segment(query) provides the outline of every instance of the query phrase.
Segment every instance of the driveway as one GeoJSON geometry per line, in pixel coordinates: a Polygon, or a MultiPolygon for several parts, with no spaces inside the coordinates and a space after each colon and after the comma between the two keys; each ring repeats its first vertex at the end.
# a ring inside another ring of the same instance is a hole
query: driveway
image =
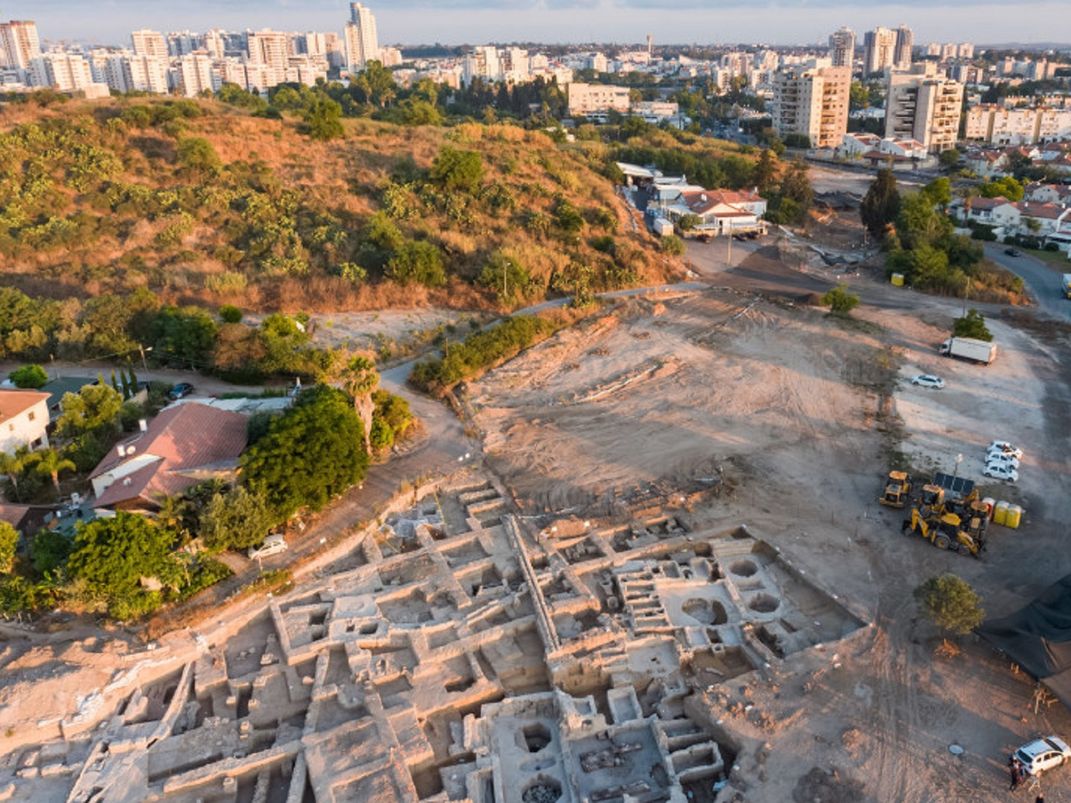
{"type": "Polygon", "coordinates": [[[1061,294],[1061,276],[1063,272],[1071,273],[1071,261],[1067,261],[1068,267],[1062,271],[1059,267],[1047,263],[1025,252],[1020,252],[1021,256],[1013,257],[1004,252],[1005,246],[995,243],[986,243],[984,248],[986,257],[1022,278],[1042,310],[1055,317],[1071,320],[1071,300],[1064,299],[1061,294]]]}

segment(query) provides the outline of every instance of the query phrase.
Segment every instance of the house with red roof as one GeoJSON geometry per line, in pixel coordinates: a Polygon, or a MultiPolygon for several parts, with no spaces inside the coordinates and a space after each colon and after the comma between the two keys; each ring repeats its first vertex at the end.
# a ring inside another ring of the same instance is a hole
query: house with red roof
{"type": "Polygon", "coordinates": [[[47,427],[50,420],[48,406],[49,393],[32,390],[6,390],[0,390],[0,452],[11,454],[24,447],[35,449],[48,447],[47,427]]]}
{"type": "Polygon", "coordinates": [[[754,232],[765,233],[767,225],[762,218],[767,208],[767,201],[755,191],[722,189],[716,190],[702,190],[690,189],[681,193],[665,210],[671,219],[678,220],[688,214],[697,215],[702,222],[695,228],[700,232],[717,235],[754,232]]]}
{"type": "Polygon", "coordinates": [[[247,444],[247,416],[196,402],[188,402],[165,409],[140,432],[122,441],[91,473],[90,479],[96,499],[94,506],[100,509],[155,511],[163,498],[176,495],[202,481],[233,476],[237,468],[238,459],[247,444]]]}

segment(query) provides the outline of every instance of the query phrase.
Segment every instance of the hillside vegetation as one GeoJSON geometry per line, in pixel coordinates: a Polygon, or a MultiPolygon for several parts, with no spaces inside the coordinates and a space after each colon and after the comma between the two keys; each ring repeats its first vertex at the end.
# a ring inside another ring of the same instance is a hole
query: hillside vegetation
{"type": "Polygon", "coordinates": [[[361,118],[343,120],[344,136],[327,142],[312,138],[299,120],[263,118],[213,100],[182,101],[127,98],[98,103],[66,103],[58,107],[8,106],[0,114],[0,272],[5,283],[32,295],[61,299],[149,290],[165,302],[208,306],[235,304],[246,309],[308,311],[428,304],[511,307],[555,293],[571,294],[663,280],[681,268],[642,231],[635,231],[612,183],[582,151],[561,147],[547,134],[510,125],[465,123],[451,127],[398,124],[361,118]]]}

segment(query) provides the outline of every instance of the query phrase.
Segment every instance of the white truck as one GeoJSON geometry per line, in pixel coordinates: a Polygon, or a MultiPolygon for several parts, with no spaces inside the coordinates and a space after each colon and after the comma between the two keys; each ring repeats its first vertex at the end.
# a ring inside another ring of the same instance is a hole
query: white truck
{"type": "Polygon", "coordinates": [[[1062,274],[1062,293],[1064,298],[1071,299],[1071,274],[1062,274]]]}
{"type": "Polygon", "coordinates": [[[939,348],[939,353],[946,356],[988,365],[996,359],[997,349],[996,344],[972,338],[958,337],[953,337],[944,341],[939,348]]]}

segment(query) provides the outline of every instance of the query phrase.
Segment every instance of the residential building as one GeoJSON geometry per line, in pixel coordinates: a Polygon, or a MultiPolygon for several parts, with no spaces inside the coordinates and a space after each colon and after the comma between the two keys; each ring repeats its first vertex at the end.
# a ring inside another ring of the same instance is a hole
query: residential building
{"type": "Polygon", "coordinates": [[[897,69],[905,70],[910,68],[912,63],[914,38],[913,37],[913,31],[902,24],[896,31],[896,40],[893,61],[893,66],[897,69]]]}
{"type": "MultiPolygon", "coordinates": [[[[160,94],[167,94],[169,90],[167,75],[167,60],[155,57],[134,55],[122,57],[121,66],[125,87],[119,91],[139,91],[160,94]]],[[[120,87],[111,87],[117,89],[120,87]]]]}
{"type": "Polygon", "coordinates": [[[1021,213],[1016,204],[1003,197],[995,198],[955,199],[948,209],[954,216],[962,220],[1011,231],[1017,231],[1021,221],[1021,213]]]}
{"type": "Polygon", "coordinates": [[[2,59],[0,66],[11,69],[20,70],[28,70],[32,61],[41,55],[40,42],[35,22],[26,20],[12,20],[5,23],[0,23],[0,55],[2,59]]]}
{"type": "Polygon", "coordinates": [[[291,53],[290,37],[287,33],[271,30],[247,32],[247,51],[249,64],[263,69],[268,88],[286,81],[286,71],[291,53]]]}
{"type": "Polygon", "coordinates": [[[958,58],[963,59],[970,59],[974,57],[975,47],[973,43],[960,43],[957,50],[958,58]]]}
{"type": "Polygon", "coordinates": [[[44,392],[27,390],[0,390],[0,452],[11,454],[24,447],[35,449],[48,447],[47,427],[50,421],[47,403],[50,395],[44,392]]]}
{"type": "Polygon", "coordinates": [[[204,51],[198,51],[183,56],[177,59],[175,64],[176,78],[176,84],[180,92],[187,97],[193,97],[205,92],[212,92],[218,89],[219,84],[213,74],[213,59],[204,51]]]}
{"type": "Polygon", "coordinates": [[[128,510],[154,510],[163,498],[179,494],[191,486],[207,479],[229,477],[235,472],[238,458],[246,446],[248,418],[244,415],[195,402],[186,402],[165,409],[140,432],[122,441],[89,475],[96,499],[95,507],[128,510]]]}
{"type": "Polygon", "coordinates": [[[829,36],[829,55],[834,67],[846,67],[850,70],[853,70],[856,39],[855,31],[847,27],[842,27],[829,36]]]}
{"type": "Polygon", "coordinates": [[[167,59],[170,55],[166,39],[160,32],[145,29],[132,32],[131,36],[133,48],[135,55],[146,56],[154,58],[167,59]]]}
{"type": "Polygon", "coordinates": [[[503,79],[510,83],[527,83],[531,77],[529,52],[525,49],[511,47],[502,51],[500,59],[503,79]]]}
{"type": "Polygon", "coordinates": [[[360,3],[351,3],[351,21],[346,25],[345,34],[345,43],[348,66],[351,71],[361,70],[368,62],[379,58],[379,49],[375,18],[371,11],[360,3]]]}
{"type": "Polygon", "coordinates": [[[50,87],[60,92],[84,92],[91,97],[105,96],[109,94],[106,86],[96,85],[89,62],[80,54],[61,52],[44,53],[31,61],[31,71],[35,86],[50,87]]]}
{"type": "Polygon", "coordinates": [[[401,66],[403,63],[403,55],[401,50],[395,47],[384,46],[380,48],[380,60],[383,66],[387,68],[401,66]]]}
{"type": "Polygon", "coordinates": [[[791,134],[806,136],[813,148],[838,148],[847,130],[851,73],[847,67],[829,67],[829,59],[822,59],[807,65],[801,65],[775,74],[771,107],[773,128],[782,139],[791,134]]]}
{"type": "Polygon", "coordinates": [[[979,104],[968,108],[966,118],[965,139],[996,145],[1024,145],[1071,140],[1071,109],[1059,109],[1046,107],[1030,108],[1008,108],[993,104],[979,104]]]}
{"type": "Polygon", "coordinates": [[[657,124],[664,121],[681,122],[678,102],[667,101],[641,101],[630,104],[630,114],[643,118],[648,123],[657,124]]]}
{"type": "Polygon", "coordinates": [[[607,113],[612,111],[627,115],[631,104],[629,88],[606,85],[579,83],[569,83],[567,91],[568,109],[570,116],[588,116],[607,113]]]}
{"type": "Polygon", "coordinates": [[[212,29],[205,34],[203,38],[204,49],[213,59],[222,59],[227,55],[226,46],[225,32],[219,29],[212,29]]]}
{"type": "Polygon", "coordinates": [[[1062,228],[1063,224],[1071,219],[1071,208],[1052,203],[1043,203],[1027,201],[1022,201],[1016,204],[1019,210],[1022,224],[1020,233],[1038,236],[1045,236],[1054,233],[1062,228]]]}
{"type": "Polygon", "coordinates": [[[922,143],[929,152],[938,153],[954,148],[958,138],[963,96],[963,85],[957,82],[927,75],[921,73],[891,73],[889,81],[886,102],[885,136],[898,139],[913,139],[922,143]]]}
{"type": "Polygon", "coordinates": [[[190,31],[174,32],[168,34],[166,38],[169,54],[171,57],[178,57],[190,54],[197,50],[203,49],[204,45],[203,37],[190,31]]]}
{"type": "Polygon", "coordinates": [[[596,73],[606,73],[609,68],[609,63],[605,55],[599,51],[588,56],[585,61],[585,68],[592,70],[596,73]]]}
{"type": "Polygon", "coordinates": [[[882,26],[866,33],[864,39],[864,75],[868,75],[882,72],[894,66],[896,54],[897,32],[882,26]]]}

